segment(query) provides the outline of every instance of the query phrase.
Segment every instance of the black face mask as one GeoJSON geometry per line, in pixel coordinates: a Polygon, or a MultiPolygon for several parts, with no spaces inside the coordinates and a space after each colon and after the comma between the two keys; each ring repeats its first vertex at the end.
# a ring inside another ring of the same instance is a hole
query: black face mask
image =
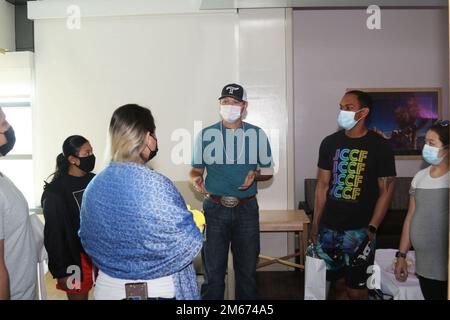
{"type": "Polygon", "coordinates": [[[156,139],[155,139],[156,141],[156,145],[155,150],[151,150],[149,146],[147,144],[147,147],[149,150],[150,151],[149,156],[147,162],[151,160],[157,155],[158,151],[158,144],[156,139]]]}
{"type": "Polygon", "coordinates": [[[10,128],[2,134],[4,134],[7,141],[7,143],[0,147],[0,151],[1,155],[6,156],[13,148],[15,144],[16,140],[14,129],[10,126],[10,128]]]}
{"type": "Polygon", "coordinates": [[[94,155],[89,155],[91,156],[83,157],[76,157],[80,160],[80,164],[77,167],[86,173],[92,172],[95,166],[96,159],[94,155]]]}

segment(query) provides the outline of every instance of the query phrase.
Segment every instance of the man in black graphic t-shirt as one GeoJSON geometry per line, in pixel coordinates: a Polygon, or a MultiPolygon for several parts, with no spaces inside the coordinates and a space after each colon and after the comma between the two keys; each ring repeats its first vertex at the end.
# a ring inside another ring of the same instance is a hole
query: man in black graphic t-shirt
{"type": "Polygon", "coordinates": [[[369,275],[367,268],[373,264],[375,245],[375,234],[385,215],[392,196],[396,173],[394,156],[389,144],[383,137],[366,128],[365,121],[372,108],[372,102],[369,94],[359,91],[350,91],[345,94],[340,103],[339,126],[344,129],[325,138],[320,145],[318,167],[319,167],[312,235],[312,240],[320,257],[327,262],[327,280],[333,282],[335,298],[367,299],[368,292],[366,283],[369,275]]]}

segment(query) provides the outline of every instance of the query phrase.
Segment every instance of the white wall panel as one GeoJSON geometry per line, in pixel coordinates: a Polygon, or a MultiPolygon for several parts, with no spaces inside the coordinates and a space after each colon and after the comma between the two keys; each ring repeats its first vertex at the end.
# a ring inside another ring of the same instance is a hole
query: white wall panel
{"type": "MultiPolygon", "coordinates": [[[[35,22],[36,56],[36,157],[37,193],[41,192],[42,181],[54,168],[55,157],[59,153],[64,138],[75,133],[85,135],[92,143],[99,160],[96,170],[101,170],[106,145],[107,129],[113,111],[122,104],[137,103],[149,107],[155,116],[160,147],[160,152],[153,163],[154,167],[174,180],[187,180],[190,164],[188,153],[186,164],[174,165],[171,158],[171,150],[179,142],[170,140],[174,130],[185,130],[193,137],[194,121],[201,121],[206,124],[219,120],[217,99],[223,84],[236,79],[235,27],[238,15],[232,14],[212,15],[152,16],[89,19],[83,21],[81,30],[67,30],[64,20],[39,20],[35,22]]],[[[191,140],[187,140],[188,150],[189,154],[191,140]]]]}
{"type": "Polygon", "coordinates": [[[15,51],[15,15],[14,6],[4,0],[0,0],[0,47],[8,50],[9,51],[15,51]]]}
{"type": "MultiPolygon", "coordinates": [[[[240,81],[247,86],[249,101],[248,114],[246,121],[259,126],[265,130],[269,137],[273,151],[274,159],[276,165],[274,177],[271,181],[259,184],[259,193],[258,198],[262,209],[288,209],[288,167],[288,121],[287,88],[286,33],[286,9],[246,9],[239,11],[239,71],[240,81]]],[[[264,255],[278,256],[287,254],[287,233],[261,233],[261,250],[264,255]]],[[[286,268],[274,265],[263,270],[280,270],[286,268]]]]}

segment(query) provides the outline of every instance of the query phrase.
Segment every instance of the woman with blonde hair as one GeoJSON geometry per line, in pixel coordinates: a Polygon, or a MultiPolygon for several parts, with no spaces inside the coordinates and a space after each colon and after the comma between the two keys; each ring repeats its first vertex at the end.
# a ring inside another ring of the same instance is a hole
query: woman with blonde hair
{"type": "Polygon", "coordinates": [[[108,166],[93,179],[85,192],[81,212],[80,237],[85,250],[99,270],[94,296],[98,300],[115,300],[124,299],[137,294],[150,299],[171,299],[184,300],[199,299],[199,291],[197,286],[195,272],[192,262],[202,247],[202,236],[180,193],[169,179],[146,165],[158,152],[153,115],[149,109],[136,105],[125,105],[115,110],[110,123],[111,154],[112,160],[108,166]]]}

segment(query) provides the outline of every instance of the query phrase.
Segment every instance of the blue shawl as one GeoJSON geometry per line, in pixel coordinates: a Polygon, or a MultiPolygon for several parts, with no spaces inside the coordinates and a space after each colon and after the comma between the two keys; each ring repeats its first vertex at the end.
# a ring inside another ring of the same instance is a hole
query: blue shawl
{"type": "Polygon", "coordinates": [[[202,236],[185,204],[184,200],[172,182],[167,178],[144,165],[129,163],[112,162],[91,181],[84,193],[82,204],[79,236],[86,252],[101,271],[114,278],[134,280],[149,280],[172,275],[176,292],[176,300],[191,300],[200,298],[192,261],[202,247],[202,236]]]}

